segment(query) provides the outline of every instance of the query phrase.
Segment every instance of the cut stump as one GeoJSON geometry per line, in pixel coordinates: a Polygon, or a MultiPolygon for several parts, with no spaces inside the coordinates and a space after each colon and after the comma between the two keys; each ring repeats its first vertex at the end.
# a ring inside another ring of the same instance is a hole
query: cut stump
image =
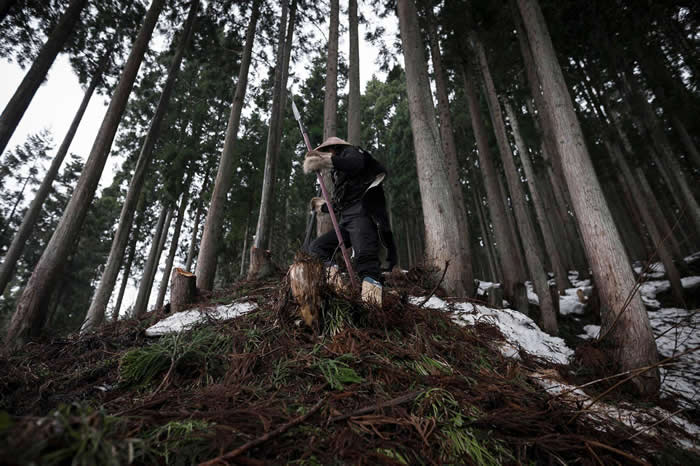
{"type": "Polygon", "coordinates": [[[289,271],[289,277],[292,294],[299,306],[300,312],[303,319],[306,324],[311,327],[317,321],[322,301],[320,290],[323,283],[323,266],[320,262],[314,261],[302,261],[293,263],[289,271]]]}
{"type": "Polygon", "coordinates": [[[182,311],[185,307],[193,302],[196,295],[196,275],[181,268],[174,268],[172,272],[171,279],[170,308],[173,313],[182,311]]]}
{"type": "Polygon", "coordinates": [[[488,289],[488,303],[490,307],[498,309],[503,309],[503,292],[502,288],[495,286],[488,289]]]}

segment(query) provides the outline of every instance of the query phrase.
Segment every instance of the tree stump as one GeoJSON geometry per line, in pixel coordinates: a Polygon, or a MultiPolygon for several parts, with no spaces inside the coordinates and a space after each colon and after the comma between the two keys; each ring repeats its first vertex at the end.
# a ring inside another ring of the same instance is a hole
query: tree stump
{"type": "Polygon", "coordinates": [[[271,258],[271,251],[253,246],[250,253],[250,265],[247,279],[251,280],[263,278],[269,275],[275,270],[271,258]]]}
{"type": "Polygon", "coordinates": [[[324,279],[323,266],[320,262],[308,260],[295,262],[290,268],[289,273],[289,277],[292,294],[299,306],[301,315],[305,323],[311,327],[318,320],[318,316],[322,301],[320,290],[324,279]]]}
{"type": "Polygon", "coordinates": [[[193,274],[181,268],[174,268],[171,277],[170,307],[173,313],[182,311],[187,305],[192,303],[196,295],[196,276],[193,274]]]}
{"type": "Polygon", "coordinates": [[[498,309],[503,309],[503,289],[499,286],[493,286],[488,289],[488,303],[490,307],[498,309]]]}
{"type": "Polygon", "coordinates": [[[553,284],[554,285],[549,285],[549,289],[554,309],[555,315],[559,317],[560,309],[560,297],[557,285],[553,284]]]}
{"type": "Polygon", "coordinates": [[[522,283],[517,283],[515,286],[514,302],[513,304],[514,308],[525,315],[529,315],[529,303],[526,286],[522,283]]]}

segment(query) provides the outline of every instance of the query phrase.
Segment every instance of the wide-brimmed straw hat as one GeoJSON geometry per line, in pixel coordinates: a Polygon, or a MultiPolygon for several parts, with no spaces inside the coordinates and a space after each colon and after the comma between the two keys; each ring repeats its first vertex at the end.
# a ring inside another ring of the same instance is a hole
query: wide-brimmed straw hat
{"type": "Polygon", "coordinates": [[[324,148],[325,148],[333,146],[353,146],[350,143],[337,137],[330,137],[320,145],[314,149],[318,151],[324,148]]]}

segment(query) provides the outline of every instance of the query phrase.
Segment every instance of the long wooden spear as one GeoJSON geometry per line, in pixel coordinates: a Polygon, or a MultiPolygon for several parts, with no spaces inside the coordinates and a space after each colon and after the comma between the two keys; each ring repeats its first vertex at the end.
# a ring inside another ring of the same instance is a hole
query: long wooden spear
{"type": "MultiPolygon", "coordinates": [[[[347,269],[350,276],[351,284],[354,290],[358,288],[353,268],[351,264],[349,255],[341,234],[338,222],[336,217],[322,177],[320,172],[317,171],[317,178],[321,188],[322,194],[328,208],[331,219],[347,269]]],[[[299,112],[292,96],[292,107],[295,118],[297,121],[308,151],[311,151],[312,149],[307,131],[304,125],[299,112]]]]}

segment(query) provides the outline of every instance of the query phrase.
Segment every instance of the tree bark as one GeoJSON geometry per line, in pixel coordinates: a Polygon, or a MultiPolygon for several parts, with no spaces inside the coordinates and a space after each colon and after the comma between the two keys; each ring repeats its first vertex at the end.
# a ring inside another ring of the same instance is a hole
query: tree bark
{"type": "Polygon", "coordinates": [[[181,61],[187,45],[190,41],[199,1],[195,0],[191,5],[187,19],[184,24],[178,47],[168,70],[168,75],[141,149],[120,215],[119,223],[113,239],[107,263],[85,319],[81,328],[81,332],[86,332],[92,330],[104,320],[104,316],[109,300],[114,288],[126,247],[136,208],[153,155],[153,150],[160,134],[161,125],[167,111],[168,105],[179,73],[181,61]]]}
{"type": "Polygon", "coordinates": [[[151,245],[148,258],[144,268],[135,303],[132,312],[132,317],[139,317],[146,312],[155,275],[157,271],[159,261],[168,233],[172,212],[169,207],[164,206],[161,211],[151,245]]]}
{"type": "Polygon", "coordinates": [[[483,45],[476,34],[472,34],[472,39],[479,61],[486,91],[486,97],[506,178],[512,201],[514,214],[522,243],[526,261],[532,282],[539,299],[539,305],[541,313],[541,322],[546,332],[554,335],[558,334],[557,316],[550,292],[547,273],[545,269],[545,254],[540,245],[525,198],[525,194],[509,144],[503,116],[483,45]]]}
{"type": "Polygon", "coordinates": [[[163,305],[168,285],[169,273],[172,268],[179,243],[181,229],[188,201],[188,195],[189,183],[186,183],[178,211],[175,225],[168,253],[164,272],[159,287],[158,295],[155,306],[156,309],[160,309],[163,305]]]}
{"type": "Polygon", "coordinates": [[[49,36],[32,65],[3,111],[0,120],[0,154],[3,153],[19,122],[24,114],[39,87],[44,80],[56,57],[63,48],[79,20],[83,10],[88,0],[71,0],[67,8],[61,17],[58,23],[49,36]]]}
{"type": "Polygon", "coordinates": [[[43,204],[50,192],[52,184],[57,175],[70,146],[90,100],[97,86],[102,79],[102,75],[109,61],[109,53],[104,55],[97,70],[94,74],[68,130],[51,163],[21,223],[4,258],[0,271],[0,294],[2,294],[12,276],[12,272],[39,217],[43,204]]]}
{"type": "MultiPolygon", "coordinates": [[[[610,345],[612,355],[621,370],[630,370],[655,364],[658,360],[658,354],[646,311],[638,292],[627,302],[628,295],[634,288],[635,280],[631,268],[623,265],[629,263],[625,251],[600,187],[561,71],[543,15],[536,0],[516,0],[520,9],[545,98],[550,102],[545,109],[550,115],[553,131],[562,161],[562,168],[582,234],[587,255],[600,296],[602,331],[610,345]]],[[[653,369],[633,378],[633,383],[642,395],[658,394],[660,384],[658,370],[653,369]]]]}
{"type": "Polygon", "coordinates": [[[540,191],[535,182],[536,178],[528,150],[522,138],[517,117],[510,103],[504,102],[505,109],[509,119],[515,142],[519,152],[522,165],[535,209],[536,216],[542,233],[546,249],[551,261],[559,293],[563,293],[568,286],[568,272],[565,267],[550,224],[546,209],[540,195],[540,191]]]}
{"type": "Polygon", "coordinates": [[[658,228],[649,206],[650,201],[646,199],[642,191],[639,186],[640,182],[632,173],[629,166],[620,151],[619,147],[612,143],[605,141],[611,156],[620,169],[627,185],[631,191],[632,195],[655,248],[654,252],[657,253],[665,267],[667,276],[671,284],[672,293],[677,305],[686,307],[684,302],[683,291],[679,272],[673,261],[669,248],[668,243],[658,228]]]}
{"type": "MultiPolygon", "coordinates": [[[[456,215],[455,219],[458,229],[466,239],[471,237],[467,220],[467,215],[459,173],[459,166],[450,110],[449,103],[447,79],[442,64],[442,60],[434,18],[430,8],[426,8],[428,19],[428,34],[437,92],[437,104],[439,120],[439,128],[443,151],[445,155],[450,188],[456,207],[456,215]]],[[[467,268],[459,272],[473,277],[471,245],[469,241],[462,241],[460,254],[463,259],[463,266],[467,268]]]]}
{"type": "Polygon", "coordinates": [[[126,288],[135,256],[136,250],[137,236],[135,233],[129,246],[129,251],[122,275],[122,279],[115,304],[112,310],[112,321],[117,321],[118,319],[126,288]]]}
{"type": "Polygon", "coordinates": [[[361,116],[360,93],[360,69],[359,46],[358,17],[357,9],[358,9],[357,0],[349,0],[349,73],[348,80],[349,84],[348,105],[348,142],[354,145],[361,145],[361,116]]]}
{"type": "Polygon", "coordinates": [[[268,132],[264,176],[259,214],[248,274],[249,278],[262,278],[273,270],[269,254],[265,253],[265,249],[270,239],[271,226],[273,219],[274,186],[276,179],[276,169],[280,148],[282,125],[286,100],[286,89],[296,10],[296,0],[293,0],[287,24],[287,7],[286,0],[283,4],[279,35],[279,48],[277,56],[277,68],[275,72],[275,87],[273,93],[273,101],[268,132]],[[285,39],[285,23],[288,27],[285,39]]]}
{"type": "Polygon", "coordinates": [[[247,89],[248,77],[257,23],[260,13],[261,0],[255,0],[246,32],[246,40],[240,67],[236,89],[232,104],[223,148],[209,208],[204,225],[197,262],[196,275],[198,288],[205,290],[212,290],[217,264],[217,249],[221,239],[223,219],[227,196],[232,184],[234,171],[234,149],[236,145],[241,114],[247,89]]]}
{"type": "Polygon", "coordinates": [[[452,295],[472,296],[474,287],[470,256],[462,243],[470,241],[462,236],[457,223],[452,220],[458,217],[458,208],[451,190],[446,159],[440,138],[431,94],[426,62],[419,28],[416,8],[413,0],[399,0],[397,4],[400,32],[406,68],[406,76],[410,118],[413,137],[424,221],[426,263],[438,270],[443,270],[446,262],[450,262],[443,283],[446,291],[452,295]]]}
{"type": "Polygon", "coordinates": [[[31,335],[37,335],[44,325],[46,314],[41,310],[42,304],[50,295],[62,267],[79,233],[96,189],[135,79],[153,30],[164,4],[164,0],[153,0],[136,39],[95,140],[89,156],[65,212],[32,274],[20,298],[7,332],[7,345],[11,348],[17,348],[31,335]]]}
{"type": "Polygon", "coordinates": [[[243,277],[245,273],[245,258],[248,251],[248,240],[250,224],[250,212],[247,217],[245,230],[243,244],[243,248],[241,254],[241,261],[240,274],[239,272],[240,277],[243,277]]]}
{"type": "Polygon", "coordinates": [[[700,169],[700,153],[695,143],[692,139],[687,130],[685,125],[678,117],[675,113],[670,113],[671,121],[677,133],[680,137],[681,141],[686,149],[688,157],[692,160],[696,168],[700,169]]]}
{"type": "Polygon", "coordinates": [[[478,217],[480,227],[488,261],[491,272],[490,280],[493,282],[500,282],[502,279],[502,273],[499,262],[496,260],[495,253],[488,224],[485,217],[481,196],[476,193],[477,189],[473,184],[472,193],[476,213],[478,217]]]}
{"type": "Polygon", "coordinates": [[[465,87],[465,94],[468,104],[472,127],[476,141],[480,168],[482,173],[488,208],[496,241],[496,246],[499,256],[506,299],[513,301],[516,284],[524,282],[525,278],[525,272],[523,264],[519,261],[518,245],[514,244],[509,232],[507,205],[507,200],[502,197],[499,185],[498,174],[489,148],[488,137],[482,118],[469,65],[465,64],[463,68],[465,87]]]}
{"type": "MultiPolygon", "coordinates": [[[[324,114],[323,139],[324,141],[330,137],[337,136],[337,93],[338,59],[339,15],[339,0],[330,0],[329,36],[328,41],[324,104],[324,114]]],[[[317,237],[334,229],[329,216],[319,216],[317,219],[317,237]]],[[[329,170],[322,170],[321,175],[329,196],[333,197],[334,186],[329,170]]]]}

